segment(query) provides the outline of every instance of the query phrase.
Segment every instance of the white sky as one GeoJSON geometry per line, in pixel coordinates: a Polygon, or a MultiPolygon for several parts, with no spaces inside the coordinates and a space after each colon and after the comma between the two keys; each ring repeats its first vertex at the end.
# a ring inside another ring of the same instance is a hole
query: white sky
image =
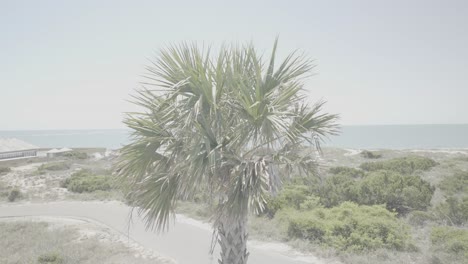
{"type": "Polygon", "coordinates": [[[341,114],[343,125],[362,124],[405,124],[468,123],[468,1],[382,1],[378,0],[358,1],[170,1],[6,1],[0,0],[0,130],[31,129],[67,129],[122,128],[122,112],[135,110],[134,106],[125,101],[134,88],[138,86],[146,59],[161,47],[181,41],[197,41],[201,43],[218,45],[224,42],[254,42],[262,52],[269,52],[276,35],[280,36],[280,56],[298,48],[317,61],[316,75],[307,81],[311,101],[326,99],[328,111],[341,114]]]}

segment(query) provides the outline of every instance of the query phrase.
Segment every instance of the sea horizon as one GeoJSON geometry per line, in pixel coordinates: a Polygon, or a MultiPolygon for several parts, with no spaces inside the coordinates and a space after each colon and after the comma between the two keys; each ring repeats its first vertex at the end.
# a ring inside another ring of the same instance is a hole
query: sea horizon
{"type": "MultiPolygon", "coordinates": [[[[332,136],[323,140],[323,147],[351,148],[352,149],[464,149],[468,148],[468,124],[405,124],[397,125],[379,124],[377,125],[342,125],[338,136],[332,136]]],[[[80,148],[103,147],[101,148],[115,149],[119,148],[131,141],[130,135],[132,130],[125,128],[100,128],[98,129],[47,129],[25,130],[0,130],[0,138],[17,138],[43,148],[71,147],[80,148]]]]}

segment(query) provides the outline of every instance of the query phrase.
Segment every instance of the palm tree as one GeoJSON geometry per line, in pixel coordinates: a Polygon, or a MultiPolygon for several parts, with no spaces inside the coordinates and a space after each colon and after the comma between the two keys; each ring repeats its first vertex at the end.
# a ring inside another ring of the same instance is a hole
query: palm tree
{"type": "Polygon", "coordinates": [[[300,173],[313,173],[316,166],[314,157],[302,149],[312,145],[318,146],[319,140],[337,132],[337,115],[322,113],[323,102],[307,105],[302,81],[310,72],[313,67],[310,60],[293,52],[276,67],[276,39],[270,59],[266,63],[252,45],[223,47],[215,54],[196,45],[181,44],[162,50],[158,58],[150,62],[145,75],[147,81],[134,97],[134,102],[144,110],[138,113],[129,113],[124,122],[133,132],[133,142],[122,148],[118,172],[128,187],[128,196],[144,218],[149,229],[166,230],[178,200],[189,198],[202,190],[210,190],[216,200],[214,214],[214,235],[221,249],[220,264],[247,264],[248,253],[246,246],[247,235],[246,224],[249,211],[259,213],[265,208],[266,197],[277,190],[281,176],[300,173]]]}

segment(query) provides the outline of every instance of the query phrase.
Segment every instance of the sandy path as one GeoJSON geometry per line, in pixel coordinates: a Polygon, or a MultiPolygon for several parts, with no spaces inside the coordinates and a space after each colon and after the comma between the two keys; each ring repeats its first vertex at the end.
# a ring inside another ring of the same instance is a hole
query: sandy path
{"type": "MultiPolygon", "coordinates": [[[[135,212],[129,228],[129,213],[131,209],[127,206],[118,202],[55,202],[51,203],[42,203],[6,204],[0,205],[0,217],[23,216],[46,216],[70,218],[88,219],[109,227],[122,234],[129,232],[130,239],[148,249],[158,252],[162,255],[176,260],[180,264],[217,264],[217,251],[213,257],[208,253],[211,240],[211,232],[208,225],[199,222],[185,217],[180,216],[171,227],[170,231],[159,235],[146,230],[142,221],[135,212]]],[[[279,243],[264,243],[252,241],[249,245],[250,252],[249,263],[262,264],[298,264],[311,263],[320,264],[325,263],[314,256],[302,255],[279,243]]]]}

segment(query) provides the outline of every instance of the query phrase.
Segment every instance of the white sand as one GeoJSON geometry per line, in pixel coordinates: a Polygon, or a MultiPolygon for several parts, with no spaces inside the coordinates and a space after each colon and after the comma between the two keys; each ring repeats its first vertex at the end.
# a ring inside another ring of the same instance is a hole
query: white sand
{"type": "Polygon", "coordinates": [[[348,152],[343,155],[346,156],[351,156],[356,155],[360,153],[361,153],[362,150],[360,149],[343,149],[347,151],[348,152]]]}
{"type": "Polygon", "coordinates": [[[25,216],[19,217],[0,218],[0,221],[10,222],[15,221],[22,221],[45,222],[49,224],[49,228],[54,229],[60,229],[64,228],[73,229],[77,231],[79,235],[75,242],[81,242],[91,238],[97,238],[100,242],[118,243],[127,247],[134,256],[157,261],[167,264],[177,264],[175,260],[165,257],[163,257],[155,251],[146,248],[124,235],[101,223],[89,219],[73,217],[63,217],[41,216],[25,216]]]}
{"type": "Polygon", "coordinates": [[[415,150],[410,150],[407,152],[424,153],[439,153],[450,154],[452,155],[457,154],[468,155],[468,149],[413,149],[415,150]]]}

